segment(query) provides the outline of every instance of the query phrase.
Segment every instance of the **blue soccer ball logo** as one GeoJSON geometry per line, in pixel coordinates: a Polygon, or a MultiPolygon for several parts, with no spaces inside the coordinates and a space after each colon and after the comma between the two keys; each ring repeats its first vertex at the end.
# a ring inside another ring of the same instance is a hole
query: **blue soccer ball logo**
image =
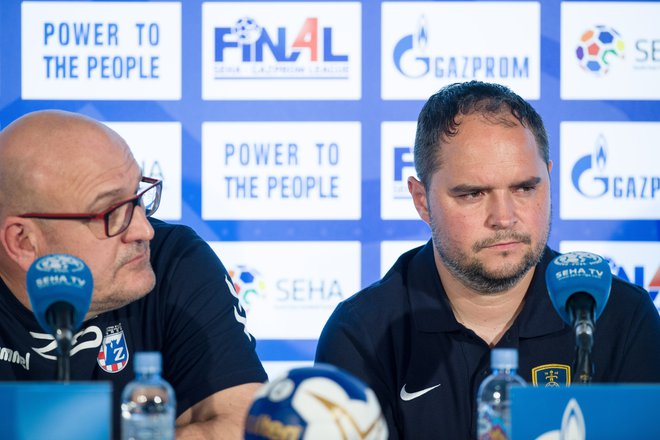
{"type": "Polygon", "coordinates": [[[242,17],[237,20],[232,30],[234,35],[236,35],[239,43],[244,44],[251,44],[257,41],[261,37],[262,29],[255,20],[249,17],[242,17]]]}
{"type": "Polygon", "coordinates": [[[388,429],[375,393],[360,380],[339,369],[329,365],[317,365],[313,367],[294,368],[283,376],[263,386],[257,394],[248,414],[245,437],[246,440],[284,438],[294,440],[386,440],[388,436],[388,429]]]}

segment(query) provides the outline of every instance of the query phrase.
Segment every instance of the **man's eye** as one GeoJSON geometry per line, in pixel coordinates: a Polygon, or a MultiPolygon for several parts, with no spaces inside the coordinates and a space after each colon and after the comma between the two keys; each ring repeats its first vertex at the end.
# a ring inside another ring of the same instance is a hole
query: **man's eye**
{"type": "Polygon", "coordinates": [[[473,191],[475,192],[466,193],[459,196],[461,198],[466,200],[470,200],[475,199],[480,197],[484,194],[483,191],[473,191]]]}

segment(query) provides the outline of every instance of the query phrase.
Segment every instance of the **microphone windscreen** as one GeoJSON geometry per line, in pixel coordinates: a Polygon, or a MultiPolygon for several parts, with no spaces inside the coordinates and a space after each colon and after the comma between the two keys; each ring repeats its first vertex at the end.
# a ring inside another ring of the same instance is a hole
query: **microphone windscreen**
{"type": "Polygon", "coordinates": [[[333,366],[325,364],[317,364],[312,367],[293,368],[285,374],[260,388],[256,394],[249,410],[244,439],[249,440],[272,438],[271,434],[277,432],[278,438],[295,439],[316,439],[335,440],[363,438],[373,440],[386,440],[388,436],[388,428],[375,393],[364,383],[350,374],[333,366]]]}
{"type": "Polygon", "coordinates": [[[52,254],[41,257],[33,262],[27,272],[26,279],[26,287],[33,312],[38,322],[44,330],[53,335],[56,331],[48,321],[46,313],[50,306],[57,302],[62,302],[70,304],[73,310],[73,330],[77,330],[81,325],[90,307],[93,288],[93,281],[91,272],[85,263],[80,259],[74,256],[66,254],[52,254]]]}
{"type": "Polygon", "coordinates": [[[569,310],[567,308],[567,302],[573,294],[580,292],[590,295],[594,300],[594,321],[598,319],[606,305],[610,294],[612,278],[611,270],[608,263],[599,255],[587,252],[576,251],[557,256],[548,266],[545,276],[549,295],[554,307],[565,322],[572,324],[569,310]]]}

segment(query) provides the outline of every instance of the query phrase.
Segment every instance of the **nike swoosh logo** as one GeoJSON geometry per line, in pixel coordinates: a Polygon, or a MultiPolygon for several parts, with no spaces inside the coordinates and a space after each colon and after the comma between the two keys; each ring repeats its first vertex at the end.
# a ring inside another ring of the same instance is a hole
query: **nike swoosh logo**
{"type": "Polygon", "coordinates": [[[410,393],[406,391],[406,386],[405,383],[400,392],[400,398],[404,401],[409,401],[419,397],[440,386],[442,384],[438,384],[424,389],[419,391],[410,393]]]}

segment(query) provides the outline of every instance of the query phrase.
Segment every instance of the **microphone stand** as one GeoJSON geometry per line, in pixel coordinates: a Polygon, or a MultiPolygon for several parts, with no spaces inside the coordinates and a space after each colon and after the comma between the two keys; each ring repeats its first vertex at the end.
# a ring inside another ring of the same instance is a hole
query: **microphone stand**
{"type": "Polygon", "coordinates": [[[73,335],[72,329],[73,327],[73,315],[69,304],[62,302],[55,302],[46,312],[46,317],[48,321],[52,323],[55,330],[54,337],[58,347],[57,354],[57,381],[70,382],[70,352],[72,347],[73,335]]]}
{"type": "Polygon", "coordinates": [[[55,337],[58,346],[57,359],[57,381],[68,382],[70,381],[70,356],[72,336],[72,332],[68,329],[64,330],[58,329],[55,337]]]}
{"type": "Polygon", "coordinates": [[[594,299],[584,294],[576,294],[571,299],[571,309],[575,311],[572,317],[573,319],[576,338],[577,360],[575,373],[579,383],[588,384],[591,382],[594,369],[591,353],[593,345],[594,323],[593,315],[594,299]]]}
{"type": "Polygon", "coordinates": [[[577,324],[575,328],[576,334],[577,360],[576,373],[579,383],[585,384],[589,384],[591,381],[594,369],[593,363],[591,357],[591,350],[593,343],[593,327],[588,325],[578,324],[583,328],[579,329],[577,324]]]}

